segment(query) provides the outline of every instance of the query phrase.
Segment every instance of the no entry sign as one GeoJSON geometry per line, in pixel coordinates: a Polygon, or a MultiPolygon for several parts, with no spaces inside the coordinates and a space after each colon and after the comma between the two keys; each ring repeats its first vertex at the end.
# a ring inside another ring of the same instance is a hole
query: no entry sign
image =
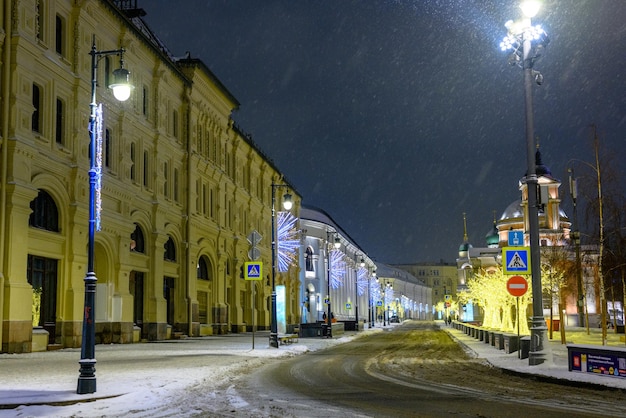
{"type": "Polygon", "coordinates": [[[524,277],[516,275],[518,276],[511,276],[507,282],[507,290],[512,296],[519,297],[523,296],[527,292],[528,286],[527,280],[524,277]]]}

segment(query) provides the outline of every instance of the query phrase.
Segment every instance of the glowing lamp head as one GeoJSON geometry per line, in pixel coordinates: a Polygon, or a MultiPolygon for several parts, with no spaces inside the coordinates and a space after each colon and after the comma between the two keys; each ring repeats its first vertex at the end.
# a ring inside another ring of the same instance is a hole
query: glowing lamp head
{"type": "Polygon", "coordinates": [[[335,249],[339,249],[341,246],[341,242],[339,237],[335,237],[334,243],[334,247],[335,249]]]}
{"type": "Polygon", "coordinates": [[[132,87],[129,81],[129,71],[123,68],[120,68],[113,71],[113,83],[108,86],[111,88],[116,99],[120,101],[126,101],[130,96],[132,89],[132,87]]]}
{"type": "Polygon", "coordinates": [[[292,199],[292,195],[288,193],[285,193],[283,197],[283,202],[282,204],[284,209],[287,210],[291,210],[291,209],[293,205],[292,199]]]}
{"type": "Polygon", "coordinates": [[[520,4],[520,8],[521,8],[524,15],[528,18],[532,18],[536,16],[541,6],[541,2],[538,0],[525,0],[520,4]]]}

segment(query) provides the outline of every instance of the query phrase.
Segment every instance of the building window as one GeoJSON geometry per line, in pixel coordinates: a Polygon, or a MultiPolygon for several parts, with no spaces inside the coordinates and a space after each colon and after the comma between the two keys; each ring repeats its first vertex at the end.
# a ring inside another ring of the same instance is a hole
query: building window
{"type": "Polygon", "coordinates": [[[313,256],[313,252],[311,248],[312,247],[307,247],[305,257],[305,265],[306,271],[314,271],[313,256]]]}
{"type": "Polygon", "coordinates": [[[163,193],[165,197],[169,197],[169,170],[169,166],[167,162],[164,162],[163,177],[164,184],[163,185],[163,193]]]}
{"type": "Polygon", "coordinates": [[[202,214],[205,215],[207,214],[207,187],[204,183],[202,186],[202,214]]]}
{"type": "Polygon", "coordinates": [[[43,0],[38,0],[36,3],[36,21],[37,25],[36,30],[36,35],[39,41],[44,41],[44,24],[45,20],[44,15],[44,7],[43,0]]]}
{"type": "Polygon", "coordinates": [[[65,33],[65,23],[62,17],[56,14],[56,20],[55,41],[55,45],[56,51],[59,55],[64,56],[65,48],[64,49],[65,33]]]}
{"type": "Polygon", "coordinates": [[[138,224],[135,224],[135,229],[133,233],[131,233],[131,243],[130,247],[131,251],[141,253],[145,253],[145,244],[144,235],[141,228],[138,224]]]}
{"type": "Polygon", "coordinates": [[[27,258],[27,280],[33,289],[33,293],[39,295],[39,305],[38,309],[34,306],[38,319],[33,317],[33,326],[42,327],[49,332],[49,341],[54,342],[56,336],[57,302],[57,270],[58,260],[36,256],[29,254],[27,258]]]}
{"type": "Polygon", "coordinates": [[[149,156],[147,151],[144,151],[143,156],[143,183],[144,187],[148,187],[149,183],[148,181],[149,179],[149,174],[148,176],[149,170],[149,156]]]}
{"type": "Polygon", "coordinates": [[[30,207],[32,211],[29,218],[29,226],[55,232],[59,232],[58,210],[56,204],[51,196],[46,192],[40,189],[38,195],[30,204],[30,207]]]}
{"type": "Polygon", "coordinates": [[[142,92],[142,114],[147,117],[148,115],[148,90],[144,85],[142,92]]]}
{"type": "Polygon", "coordinates": [[[198,259],[197,272],[197,279],[210,281],[211,280],[211,276],[209,270],[209,264],[207,260],[206,256],[201,256],[199,260],[198,259]]]}
{"type": "Polygon", "coordinates": [[[176,249],[174,241],[170,236],[164,246],[164,260],[169,261],[175,262],[176,260],[176,249]]]}
{"type": "Polygon", "coordinates": [[[33,110],[31,126],[33,132],[41,133],[41,119],[42,111],[41,107],[42,103],[41,92],[41,88],[36,84],[32,84],[32,100],[33,110]]]}
{"type": "Polygon", "coordinates": [[[56,101],[56,123],[55,130],[56,130],[55,134],[56,144],[64,144],[64,130],[65,132],[64,125],[65,118],[64,111],[64,104],[61,99],[57,98],[56,101]]]}
{"type": "Polygon", "coordinates": [[[110,168],[111,158],[111,134],[109,129],[106,129],[105,132],[104,154],[104,163],[105,167],[110,168]]]}
{"type": "Polygon", "coordinates": [[[168,325],[174,324],[174,314],[175,286],[175,282],[174,278],[170,277],[164,277],[163,284],[163,295],[166,302],[166,321],[168,325]]]}
{"type": "Polygon", "coordinates": [[[197,130],[197,150],[198,154],[203,155],[203,137],[202,126],[199,124],[198,123],[197,130]]]}
{"type": "Polygon", "coordinates": [[[172,133],[175,138],[178,138],[178,113],[176,110],[174,110],[172,116],[172,133]]]}
{"type": "Polygon", "coordinates": [[[174,200],[179,203],[179,174],[178,169],[174,168],[173,179],[173,183],[174,181],[173,188],[174,188],[173,192],[174,196],[174,200]]]}
{"type": "Polygon", "coordinates": [[[135,182],[136,180],[136,148],[135,143],[131,143],[130,146],[130,158],[131,162],[130,173],[130,177],[131,181],[135,182]]]}

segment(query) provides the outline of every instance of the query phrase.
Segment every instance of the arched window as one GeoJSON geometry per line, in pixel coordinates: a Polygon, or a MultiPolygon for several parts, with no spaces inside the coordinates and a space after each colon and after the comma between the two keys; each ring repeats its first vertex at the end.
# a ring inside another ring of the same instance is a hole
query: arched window
{"type": "Polygon", "coordinates": [[[130,249],[135,252],[144,253],[145,251],[145,244],[144,235],[139,225],[135,224],[136,227],[134,231],[131,235],[131,245],[130,249]]]}
{"type": "Polygon", "coordinates": [[[165,251],[164,254],[164,260],[169,261],[176,261],[176,249],[174,241],[170,236],[164,246],[165,251]]]}
{"type": "Polygon", "coordinates": [[[58,211],[57,207],[52,197],[46,192],[40,189],[38,195],[30,204],[32,212],[29,218],[29,226],[55,232],[59,232],[58,211]]]}
{"type": "Polygon", "coordinates": [[[198,259],[197,270],[197,279],[206,280],[211,280],[211,276],[209,268],[209,264],[207,260],[206,256],[201,256],[199,260],[198,259]]]}

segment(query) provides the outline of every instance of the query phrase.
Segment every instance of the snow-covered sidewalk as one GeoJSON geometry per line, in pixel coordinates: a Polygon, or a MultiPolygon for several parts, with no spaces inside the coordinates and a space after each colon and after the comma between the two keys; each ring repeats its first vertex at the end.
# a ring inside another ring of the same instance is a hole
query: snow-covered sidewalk
{"type": "MultiPolygon", "coordinates": [[[[210,382],[215,386],[262,364],[264,359],[292,356],[349,341],[357,335],[353,332],[332,339],[318,338],[301,339],[296,343],[269,348],[269,332],[257,332],[253,350],[251,333],[235,334],[149,343],[121,345],[96,345],[96,369],[97,393],[82,395],[76,394],[80,354],[80,349],[65,349],[56,351],[21,354],[0,354],[0,417],[82,416],[176,416],[188,414],[194,411],[184,411],[186,390],[202,382],[210,382]]],[[[210,392],[201,395],[211,398],[210,392]]]]}
{"type": "MultiPolygon", "coordinates": [[[[0,354],[0,417],[104,417],[130,416],[138,417],[194,416],[193,406],[200,398],[203,402],[215,403],[216,410],[220,410],[218,405],[237,406],[237,394],[224,389],[234,377],[241,376],[267,362],[269,358],[289,357],[343,343],[371,332],[379,332],[382,328],[378,327],[358,333],[350,332],[332,339],[318,338],[302,338],[296,343],[271,349],[268,344],[269,332],[257,332],[253,350],[251,333],[246,333],[127,345],[96,345],[97,392],[89,395],[76,395],[80,353],[80,349],[67,349],[49,352],[20,354],[0,354]]],[[[519,360],[516,353],[508,354],[442,323],[441,327],[476,355],[497,367],[520,373],[528,373],[566,381],[600,385],[626,389],[626,379],[568,371],[567,348],[557,340],[550,341],[552,362],[530,367],[527,360],[519,360]]]]}
{"type": "MultiPolygon", "coordinates": [[[[569,370],[567,344],[561,344],[559,332],[554,332],[554,339],[548,342],[551,354],[547,357],[552,361],[547,361],[543,364],[531,366],[528,359],[519,359],[517,351],[509,354],[482,341],[467,335],[461,331],[445,325],[442,321],[440,327],[445,330],[456,340],[473,352],[477,357],[485,359],[494,366],[514,372],[532,374],[554,379],[560,379],[565,381],[585,384],[590,384],[623,389],[626,389],[626,378],[616,377],[591,373],[583,373],[569,370]]],[[[600,337],[597,335],[599,330],[592,330],[591,335],[587,335],[583,328],[566,330],[566,342],[571,343],[599,346],[600,337]]],[[[618,347],[619,337],[611,334],[612,346],[618,347]]],[[[625,347],[623,342],[620,347],[625,347]]]]}

